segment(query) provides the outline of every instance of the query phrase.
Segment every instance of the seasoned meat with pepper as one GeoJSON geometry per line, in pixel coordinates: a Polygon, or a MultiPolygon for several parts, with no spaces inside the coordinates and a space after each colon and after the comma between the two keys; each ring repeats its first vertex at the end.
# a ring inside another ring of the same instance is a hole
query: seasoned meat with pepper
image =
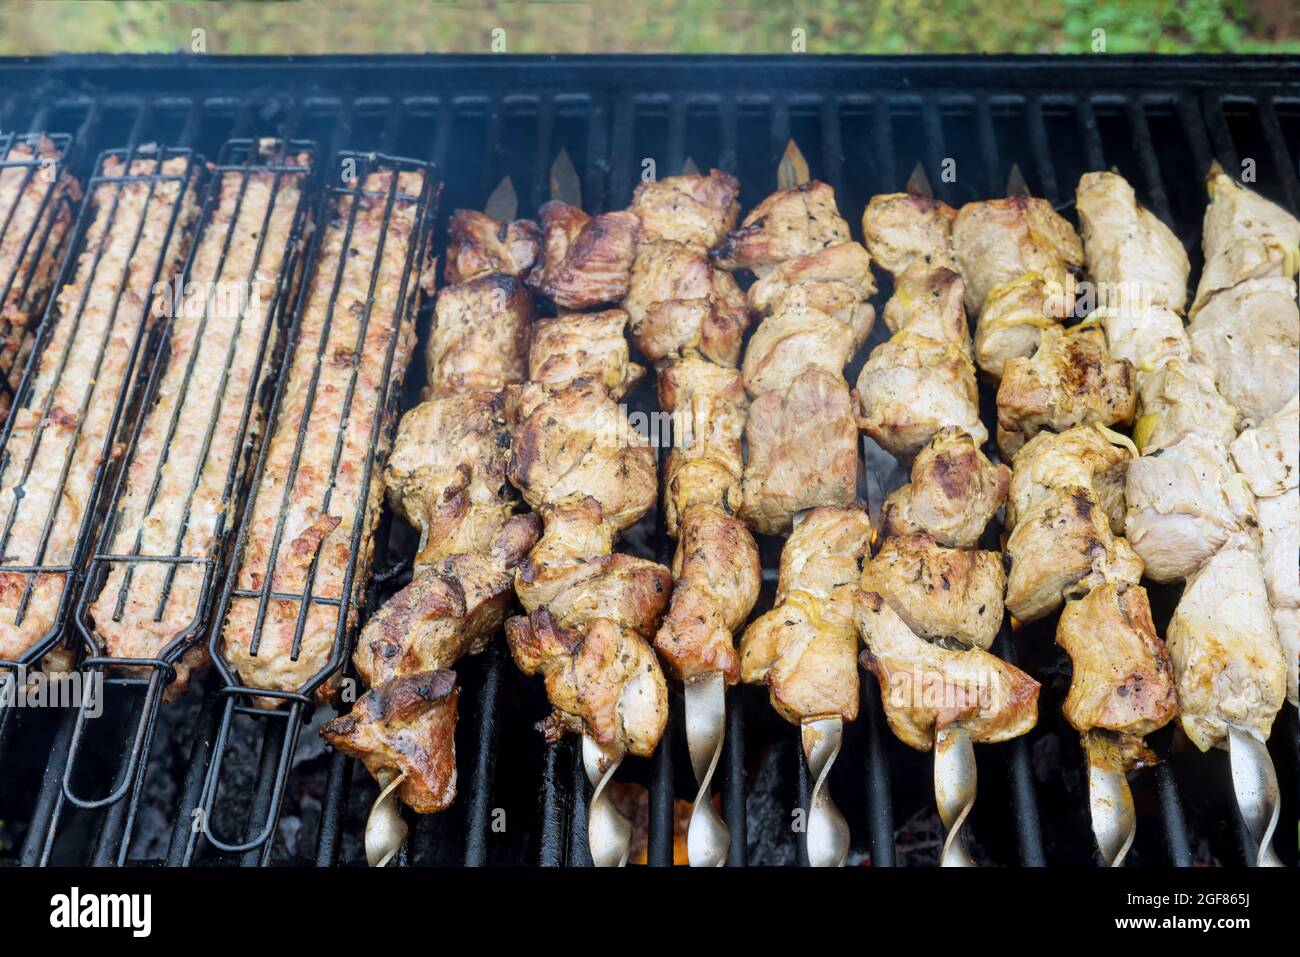
{"type": "Polygon", "coordinates": [[[501,222],[477,210],[457,210],[450,219],[445,278],[448,285],[456,285],[494,274],[523,279],[539,260],[542,244],[542,232],[535,222],[527,220],[501,222]]]}
{"type": "Polygon", "coordinates": [[[863,213],[862,226],[865,242],[873,258],[896,277],[914,267],[923,267],[925,272],[956,268],[952,247],[952,228],[958,212],[950,206],[932,197],[908,193],[894,193],[873,195],[863,213]]]}
{"type": "Polygon", "coordinates": [[[639,222],[635,213],[628,211],[609,212],[592,217],[576,207],[554,200],[543,205],[539,211],[545,240],[542,261],[527,277],[528,286],[563,309],[577,310],[621,302],[627,296],[639,222]]]}
{"type": "Polygon", "coordinates": [[[428,377],[426,396],[473,390],[498,392],[508,383],[522,381],[526,373],[530,325],[533,317],[532,298],[520,280],[500,274],[492,274],[443,288],[438,294],[433,325],[426,350],[428,377]]]}
{"type": "Polygon", "coordinates": [[[713,253],[719,266],[730,271],[748,269],[761,279],[782,262],[851,241],[848,224],[838,212],[833,188],[822,182],[811,182],[776,191],[767,197],[744,218],[739,228],[729,233],[713,253]]]}
{"type": "Polygon", "coordinates": [[[886,498],[881,511],[881,536],[885,538],[925,531],[941,545],[971,547],[976,544],[988,523],[1006,499],[1012,472],[1005,464],[993,465],[970,436],[959,429],[947,428],[939,431],[913,462],[910,482],[897,489],[886,498]]]}
{"type": "Polygon", "coordinates": [[[1097,427],[1079,426],[1061,433],[1041,432],[1022,447],[1014,458],[1007,502],[1007,527],[1012,528],[1041,501],[1066,487],[1077,486],[1091,488],[1107,514],[1111,530],[1117,535],[1123,534],[1126,520],[1125,477],[1133,455],[1123,444],[1116,444],[1097,427]]]}
{"type": "Polygon", "coordinates": [[[406,774],[395,795],[418,814],[431,814],[451,806],[456,794],[455,732],[459,691],[453,671],[432,671],[394,679],[361,695],[350,713],[331,719],[322,726],[321,735],[332,747],[363,762],[370,774],[380,780],[406,774]]]}
{"type": "Polygon", "coordinates": [[[630,354],[624,332],[629,316],[621,308],[597,312],[565,315],[537,322],[534,327],[528,366],[528,380],[558,389],[581,379],[602,383],[612,399],[622,398],[645,374],[645,367],[630,361],[630,354]]]}
{"type": "Polygon", "coordinates": [[[1215,438],[1225,446],[1230,445],[1237,433],[1237,410],[1219,394],[1215,384],[1213,370],[1207,366],[1193,361],[1172,358],[1150,373],[1144,371],[1138,378],[1137,416],[1132,437],[1145,454],[1174,444],[1187,435],[1198,433],[1215,438]]]}
{"type": "Polygon", "coordinates": [[[979,648],[955,650],[919,638],[887,600],[872,591],[858,592],[854,605],[857,626],[866,647],[861,656],[862,665],[875,676],[880,685],[882,702],[889,727],[900,740],[917,750],[930,751],[938,732],[947,727],[961,727],[979,744],[1005,741],[1028,732],[1036,725],[1039,684],[1016,667],[979,648]]]}
{"type": "Polygon", "coordinates": [[[1276,495],[1300,487],[1300,396],[1293,396],[1286,406],[1256,426],[1246,429],[1232,442],[1230,451],[1235,465],[1257,496],[1263,497],[1276,495]]]}
{"type": "Polygon", "coordinates": [[[1225,741],[1230,723],[1265,741],[1284,699],[1287,667],[1269,604],[1263,573],[1252,547],[1239,541],[1223,547],[1191,576],[1167,630],[1167,642],[1177,682],[1183,730],[1202,752],[1225,741]]]}
{"type": "Polygon", "coordinates": [[[1077,331],[1045,330],[1037,352],[1031,357],[1007,361],[997,395],[999,447],[1004,457],[1011,457],[1030,438],[1044,427],[1059,432],[1081,424],[1126,425],[1133,420],[1135,405],[1135,370],[1129,362],[1110,357],[1101,330],[1090,328],[1077,331]]]}
{"type": "Polygon", "coordinates": [[[857,639],[853,603],[861,567],[868,554],[872,533],[869,516],[861,507],[826,507],[814,509],[795,527],[782,552],[774,608],[747,626],[741,641],[741,678],[748,683],[767,683],[773,708],[789,722],[799,724],[802,720],[835,717],[851,722],[857,716],[859,689],[855,656],[857,639]]]}
{"type": "Polygon", "coordinates": [[[648,243],[678,243],[706,252],[717,246],[735,225],[740,209],[739,203],[740,183],[734,176],[712,169],[708,175],[679,175],[640,183],[634,193],[631,209],[641,222],[640,241],[648,243]]]}

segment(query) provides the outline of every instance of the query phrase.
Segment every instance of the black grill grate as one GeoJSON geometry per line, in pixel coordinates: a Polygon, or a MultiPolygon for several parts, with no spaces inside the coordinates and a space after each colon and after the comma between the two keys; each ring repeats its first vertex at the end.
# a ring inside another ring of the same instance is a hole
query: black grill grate
{"type": "MultiPolygon", "coordinates": [[[[923,162],[939,198],[954,204],[1001,194],[1014,163],[1033,191],[1066,209],[1080,172],[1114,165],[1184,241],[1198,266],[1203,173],[1214,157],[1232,170],[1254,159],[1259,190],[1296,210],[1300,202],[1300,69],[1284,60],[1049,58],[957,60],[482,59],[452,58],[277,60],[89,59],[0,65],[0,128],[72,131],[80,151],[163,141],[212,156],[227,139],[268,135],[311,138],[335,151],[348,147],[430,158],[446,179],[434,249],[443,249],[448,212],[481,206],[498,179],[510,174],[528,216],[547,198],[549,163],[562,146],[573,159],[591,212],[625,205],[649,158],[660,177],[679,171],[687,158],[740,176],[745,210],[775,188],[776,158],[792,135],[854,226],[871,194],[900,189],[915,162],[923,162]],[[955,181],[942,176],[946,160],[955,161],[955,181]]],[[[126,799],[101,812],[58,813],[75,715],[23,712],[0,760],[28,783],[0,799],[0,818],[26,822],[25,832],[0,831],[0,858],[221,864],[359,863],[361,822],[376,787],[351,761],[320,748],[299,703],[274,719],[239,702],[212,673],[185,700],[161,709],[147,767],[126,799]],[[195,808],[212,809],[217,834],[253,833],[222,851],[191,827],[195,808]],[[235,808],[213,808],[212,769],[224,761],[235,808]]],[[[546,711],[538,689],[519,677],[499,646],[457,669],[465,687],[458,741],[461,798],[447,814],[416,821],[402,863],[587,865],[585,776],[572,743],[544,747],[528,725],[546,711]]],[[[1040,726],[1025,739],[979,749],[980,797],[971,826],[978,858],[991,864],[1093,863],[1077,742],[1058,714],[1066,674],[1049,637],[1030,630],[1001,636],[998,648],[1044,681],[1040,726]]],[[[729,691],[728,734],[717,785],[733,839],[730,864],[794,863],[803,855],[789,818],[808,786],[795,731],[770,715],[762,688],[729,691]]],[[[900,746],[884,725],[874,682],[864,679],[862,708],[832,775],[832,789],[854,832],[854,856],[880,866],[934,861],[927,839],[930,759],[900,746]]],[[[1167,734],[1154,742],[1169,760],[1133,784],[1141,825],[1131,864],[1240,863],[1249,851],[1232,807],[1224,756],[1190,752],[1167,734]]],[[[626,761],[625,776],[647,786],[647,863],[672,863],[674,801],[691,787],[678,698],[664,743],[652,761],[626,761]]],[[[1286,707],[1271,742],[1285,794],[1283,821],[1296,820],[1300,741],[1294,709],[1286,707]]],[[[409,530],[384,524],[379,537],[384,595],[401,585],[414,543],[409,530]]],[[[82,769],[105,790],[129,758],[134,738],[129,732],[82,769]]],[[[628,535],[629,548],[662,560],[672,547],[651,518],[628,535]]],[[[903,477],[891,463],[873,459],[864,492],[874,508],[903,477]]],[[[763,542],[769,601],[780,543],[763,542]]],[[[412,405],[422,384],[414,366],[401,401],[412,405]]],[[[628,400],[650,408],[649,391],[628,400]]]]}

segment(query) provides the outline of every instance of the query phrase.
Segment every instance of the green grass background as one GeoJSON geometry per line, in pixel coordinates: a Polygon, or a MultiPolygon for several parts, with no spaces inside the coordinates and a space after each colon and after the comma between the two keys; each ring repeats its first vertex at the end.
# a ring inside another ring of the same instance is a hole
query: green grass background
{"type": "Polygon", "coordinates": [[[994,0],[831,0],[815,4],[766,0],[659,0],[643,4],[621,0],[464,3],[448,0],[310,0],[191,2],[159,0],[3,0],[0,4],[0,55],[66,52],[166,52],[191,49],[195,29],[203,29],[207,53],[254,54],[401,52],[491,52],[493,29],[503,29],[507,53],[664,52],[691,53],[790,53],[794,29],[803,29],[809,53],[1093,53],[1094,30],[1104,30],[1107,53],[1300,52],[1300,3],[1295,0],[1187,0],[1159,3],[1124,0],[1052,0],[1028,4],[994,0]]]}

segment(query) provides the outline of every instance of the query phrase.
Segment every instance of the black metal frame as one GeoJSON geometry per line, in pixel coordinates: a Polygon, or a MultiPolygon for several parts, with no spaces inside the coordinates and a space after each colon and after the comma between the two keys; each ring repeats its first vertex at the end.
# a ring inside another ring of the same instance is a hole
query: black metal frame
{"type": "MultiPolygon", "coordinates": [[[[826,58],[802,56],[782,58],[364,58],[276,59],[91,57],[65,62],[0,63],[0,90],[40,87],[30,125],[41,129],[62,112],[84,117],[78,134],[93,133],[107,110],[138,109],[137,138],[152,110],[184,113],[184,143],[196,142],[206,111],[230,111],[242,136],[256,127],[291,136],[319,109],[335,111],[334,148],[347,140],[392,149],[410,117],[436,117],[432,154],[459,206],[479,206],[504,171],[513,173],[526,214],[547,198],[547,169],[560,144],[569,147],[583,178],[584,206],[594,213],[628,201],[643,153],[657,158],[660,176],[678,171],[686,157],[739,174],[746,209],[775,187],[776,157],[794,134],[818,177],[834,185],[851,222],[872,193],[901,188],[913,161],[924,161],[940,198],[953,202],[1002,193],[1009,164],[1017,160],[1037,193],[1065,208],[1078,170],[1117,163],[1158,216],[1179,221],[1185,241],[1194,239],[1184,196],[1200,177],[1171,173],[1169,163],[1234,165],[1240,158],[1232,112],[1239,100],[1254,110],[1273,195],[1296,209],[1300,193],[1294,162],[1300,116],[1300,62],[1284,58],[1031,57],[1027,58],[826,58]],[[964,164],[959,184],[947,184],[935,172],[950,151],[964,164]],[[370,138],[356,139],[366,113],[375,119],[370,138]],[[560,124],[567,112],[581,132],[565,133],[560,124]],[[527,143],[526,154],[510,145],[512,136],[527,143]]],[[[836,775],[862,774],[866,806],[841,804],[877,867],[897,861],[894,802],[908,770],[898,764],[872,681],[864,680],[861,717],[836,765],[836,775]]],[[[515,683],[499,647],[484,656],[476,709],[461,717],[477,747],[462,756],[465,864],[487,864],[496,845],[489,825],[502,696],[515,683]]],[[[586,864],[585,821],[588,786],[572,742],[543,750],[531,844],[539,865],[586,864]]],[[[1046,837],[1064,825],[1053,818],[1047,832],[1039,822],[1043,782],[1032,773],[1031,750],[1054,730],[1044,726],[1027,739],[980,749],[981,780],[1005,789],[1011,808],[980,802],[1016,841],[1012,856],[1031,866],[1053,859],[1046,837]]],[[[233,712],[266,719],[268,711],[236,708],[233,694],[208,682],[180,795],[168,863],[201,863],[188,811],[210,806],[211,757],[229,745],[233,712]]],[[[719,788],[733,839],[730,864],[747,863],[745,758],[758,740],[744,741],[754,699],[747,689],[731,689],[719,788]]],[[[674,767],[674,735],[681,733],[678,701],[657,758],[629,770],[650,782],[649,864],[671,864],[674,785],[690,784],[674,767]]],[[[249,820],[271,822],[281,801],[306,702],[295,699],[268,727],[249,820]]],[[[354,762],[331,753],[314,856],[317,865],[339,863],[354,762]]],[[[1168,861],[1182,865],[1194,860],[1173,763],[1153,771],[1168,861]]],[[[1289,706],[1273,735],[1287,794],[1294,792],[1297,724],[1289,706]]],[[[70,724],[57,732],[31,826],[40,829],[44,805],[59,787],[70,724]]],[[[269,832],[236,859],[250,865],[273,859],[269,832]]],[[[28,108],[14,95],[0,101],[0,119],[11,129],[28,108]]],[[[868,476],[868,498],[877,506],[894,477],[868,476]]],[[[401,583],[400,564],[376,575],[377,590],[401,583]]],[[[671,554],[663,534],[651,539],[651,553],[671,554]]],[[[1015,650],[1005,630],[996,649],[1008,657],[1015,650]]],[[[420,829],[400,861],[417,857],[420,829]]],[[[1140,834],[1159,831],[1145,810],[1140,834]]],[[[775,580],[774,564],[766,560],[765,580],[775,580]]]]}
{"type": "MultiPolygon", "coordinates": [[[[136,321],[130,355],[109,424],[80,522],[71,559],[65,564],[45,565],[42,558],[51,536],[71,463],[77,452],[93,390],[88,390],[84,406],[77,411],[76,435],[66,452],[58,487],[44,525],[36,565],[0,565],[0,573],[26,576],[27,584],[17,619],[21,623],[38,577],[62,574],[64,582],[54,622],[45,635],[14,660],[0,660],[0,667],[18,675],[53,649],[65,637],[68,618],[78,593],[81,574],[99,511],[101,494],[107,480],[117,469],[113,452],[129,407],[141,354],[152,334],[150,319],[151,301],[146,300],[136,321]]],[[[74,280],[86,235],[97,210],[96,192],[102,185],[117,184],[104,235],[111,231],[123,191],[127,186],[147,183],[150,189],[143,208],[147,211],[159,183],[176,182],[179,186],[162,239],[150,286],[154,286],[166,265],[176,224],[199,163],[189,149],[158,145],[145,148],[134,146],[103,151],[95,163],[96,174],[88,180],[82,205],[59,274],[59,288],[74,280]],[[131,163],[138,159],[154,160],[156,173],[130,174],[131,163]],[[107,159],[120,158],[125,175],[115,177],[102,174],[107,159]],[[175,158],[186,160],[183,173],[165,174],[162,165],[175,158]]],[[[94,256],[84,290],[73,314],[64,314],[55,298],[49,304],[0,439],[0,477],[13,464],[6,448],[18,417],[30,399],[42,354],[61,317],[78,328],[103,252],[102,247],[94,256]]],[[[0,532],[0,550],[9,537],[22,496],[18,494],[0,532]]],[[[29,452],[20,486],[26,482],[40,447],[39,436],[29,452]]],[[[133,254],[149,219],[144,211],[132,245],[133,254]]],[[[102,361],[114,323],[108,322],[97,363],[102,361]]],[[[51,387],[41,417],[47,418],[56,390],[51,387]]],[[[121,285],[113,306],[114,314],[121,306],[121,285]]],[[[6,709],[0,708],[0,723],[4,723],[6,709]]],[[[62,363],[55,380],[64,373],[62,363]]],[[[71,354],[70,345],[63,361],[71,354]]]]}

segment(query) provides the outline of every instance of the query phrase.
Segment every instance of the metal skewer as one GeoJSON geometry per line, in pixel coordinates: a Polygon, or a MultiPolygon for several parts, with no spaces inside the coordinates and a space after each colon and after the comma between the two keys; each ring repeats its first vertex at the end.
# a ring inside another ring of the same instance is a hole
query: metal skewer
{"type": "Polygon", "coordinates": [[[715,671],[693,678],[685,683],[685,712],[688,749],[698,788],[693,804],[687,832],[687,850],[689,865],[697,867],[719,867],[725,864],[730,847],[730,831],[712,803],[711,782],[720,758],[725,734],[726,715],[724,675],[715,671]]]}
{"type": "Polygon", "coordinates": [[[582,753],[585,772],[594,789],[588,812],[588,842],[593,864],[597,867],[624,867],[629,859],[632,827],[630,820],[622,814],[614,804],[606,788],[625,756],[625,750],[621,745],[604,748],[589,734],[583,734],[582,753]]]}
{"type": "Polygon", "coordinates": [[[1280,817],[1280,794],[1276,770],[1265,744],[1245,730],[1234,725],[1228,725],[1228,747],[1234,792],[1239,811],[1250,835],[1256,844],[1256,854],[1253,867],[1279,867],[1283,866],[1271,843],[1280,817]]]}
{"type": "Polygon", "coordinates": [[[1137,819],[1133,800],[1125,770],[1107,755],[1113,748],[1105,738],[1093,733],[1084,735],[1084,743],[1088,780],[1090,819],[1099,852],[1106,867],[1118,867],[1122,865],[1136,835],[1137,819]]]}
{"type": "Polygon", "coordinates": [[[976,800],[977,770],[973,743],[968,731],[963,728],[950,726],[936,729],[934,744],[934,793],[939,814],[945,828],[945,837],[940,863],[944,867],[975,867],[976,863],[966,847],[964,825],[976,800]]]}

